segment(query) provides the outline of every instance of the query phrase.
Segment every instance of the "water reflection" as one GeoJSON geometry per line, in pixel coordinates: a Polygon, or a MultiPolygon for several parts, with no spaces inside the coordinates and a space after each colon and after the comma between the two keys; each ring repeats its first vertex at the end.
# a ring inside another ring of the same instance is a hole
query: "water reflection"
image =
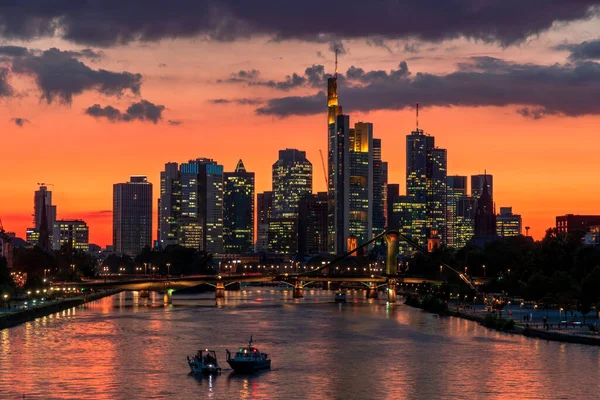
{"type": "Polygon", "coordinates": [[[142,298],[135,293],[123,293],[12,328],[0,331],[0,398],[80,398],[84,399],[209,397],[214,399],[331,398],[490,398],[594,398],[600,388],[600,350],[595,347],[547,342],[491,331],[469,321],[432,315],[398,304],[389,304],[383,299],[366,301],[363,291],[348,291],[346,304],[334,304],[334,292],[308,289],[303,299],[292,299],[291,290],[261,289],[230,292],[216,305],[211,294],[179,296],[175,293],[173,307],[163,307],[162,294],[152,293],[149,298],[142,298]],[[186,356],[200,348],[213,347],[223,365],[226,348],[234,349],[244,344],[252,333],[257,347],[273,358],[273,370],[251,375],[236,375],[226,368],[220,376],[190,377],[186,356]]]}

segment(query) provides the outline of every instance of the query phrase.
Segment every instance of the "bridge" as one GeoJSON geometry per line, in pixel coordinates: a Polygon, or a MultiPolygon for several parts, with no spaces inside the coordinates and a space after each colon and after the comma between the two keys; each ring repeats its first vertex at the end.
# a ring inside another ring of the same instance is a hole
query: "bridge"
{"type": "MultiPolygon", "coordinates": [[[[387,286],[388,302],[395,303],[397,296],[397,283],[441,283],[440,281],[417,278],[412,278],[399,274],[397,269],[398,261],[399,239],[407,242],[421,252],[427,254],[427,250],[411,239],[396,230],[388,230],[354,249],[315,269],[300,273],[281,273],[261,275],[230,274],[214,275],[200,275],[176,277],[156,277],[115,281],[105,280],[93,280],[81,282],[59,283],[52,284],[53,288],[76,287],[88,289],[119,289],[144,292],[153,291],[163,292],[165,305],[172,303],[172,295],[174,291],[193,287],[205,284],[216,288],[216,298],[223,298],[226,286],[238,283],[262,282],[267,283],[283,283],[293,287],[293,298],[303,298],[305,287],[316,282],[362,283],[368,287],[368,296],[372,298],[378,297],[378,289],[387,286]],[[379,239],[384,239],[387,244],[387,252],[385,273],[380,275],[358,276],[332,276],[322,272],[339,263],[351,255],[379,239]]],[[[476,282],[465,274],[459,272],[442,262],[441,266],[454,272],[477,293],[476,282]]]]}

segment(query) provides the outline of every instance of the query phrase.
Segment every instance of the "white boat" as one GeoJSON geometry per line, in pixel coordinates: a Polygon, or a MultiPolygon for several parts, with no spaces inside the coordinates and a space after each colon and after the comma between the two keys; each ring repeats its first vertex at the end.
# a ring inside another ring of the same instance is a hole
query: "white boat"
{"type": "Polygon", "coordinates": [[[187,359],[192,373],[197,374],[209,375],[210,374],[215,374],[221,371],[221,369],[218,364],[216,354],[213,350],[205,349],[207,350],[199,350],[195,356],[189,357],[188,355],[187,359]]]}

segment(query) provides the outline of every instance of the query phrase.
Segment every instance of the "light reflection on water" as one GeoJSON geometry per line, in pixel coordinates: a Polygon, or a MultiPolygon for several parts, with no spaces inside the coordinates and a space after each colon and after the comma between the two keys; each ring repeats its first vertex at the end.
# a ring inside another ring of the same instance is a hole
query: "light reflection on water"
{"type": "Polygon", "coordinates": [[[218,306],[209,294],[200,296],[174,296],[174,307],[163,307],[161,294],[152,294],[150,299],[139,298],[137,293],[123,293],[5,330],[0,331],[0,399],[44,399],[65,398],[114,399],[207,397],[213,399],[305,399],[309,398],[336,399],[414,399],[463,398],[475,399],[534,398],[596,398],[600,387],[600,350],[595,347],[547,342],[488,330],[473,322],[455,318],[442,318],[401,305],[389,305],[383,300],[364,300],[364,292],[356,291],[348,293],[348,304],[333,304],[333,292],[310,290],[302,300],[293,299],[289,290],[262,288],[228,293],[218,306]],[[273,370],[249,376],[232,375],[225,361],[225,348],[232,350],[246,342],[252,333],[256,346],[273,357],[273,370]],[[190,376],[185,357],[206,346],[215,349],[224,373],[211,379],[190,376]]]}

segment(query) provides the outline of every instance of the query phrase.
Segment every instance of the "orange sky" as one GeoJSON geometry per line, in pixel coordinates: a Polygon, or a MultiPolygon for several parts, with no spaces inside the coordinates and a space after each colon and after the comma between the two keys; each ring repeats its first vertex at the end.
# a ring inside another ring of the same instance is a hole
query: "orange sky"
{"type": "MultiPolygon", "coordinates": [[[[256,192],[271,188],[271,167],[279,150],[287,147],[305,150],[314,167],[314,191],[325,189],[319,149],[326,151],[326,103],[322,115],[281,119],[255,115],[253,106],[211,104],[208,99],[250,97],[267,98],[290,95],[313,94],[303,89],[283,94],[264,87],[221,84],[214,82],[242,69],[259,69],[263,78],[280,80],[315,63],[323,64],[331,72],[333,60],[326,44],[289,42],[273,43],[256,39],[229,44],[219,44],[197,40],[166,40],[159,43],[104,49],[105,58],[96,62],[81,60],[92,68],[141,73],[143,77],[141,98],[166,106],[162,122],[155,124],[138,122],[112,123],[85,115],[82,110],[96,103],[124,109],[135,99],[129,92],[120,98],[109,97],[90,91],[75,97],[71,105],[41,103],[36,87],[29,78],[11,76],[13,85],[23,93],[21,97],[1,101],[0,128],[2,171],[0,175],[0,215],[5,229],[24,237],[26,228],[31,225],[34,192],[39,181],[51,183],[59,218],[78,218],[86,220],[90,227],[90,242],[104,246],[112,242],[112,184],[127,181],[130,175],[145,174],[154,185],[154,196],[158,197],[159,173],[167,161],[184,162],[191,158],[212,157],[231,171],[242,157],[247,169],[256,173],[256,192]],[[20,129],[10,120],[16,116],[32,121],[20,129]],[[180,126],[172,126],[165,122],[170,119],[183,121],[180,126]],[[321,51],[326,58],[318,57],[315,51],[321,51]]],[[[486,171],[494,176],[494,196],[497,207],[512,206],[513,212],[521,214],[532,235],[539,239],[560,213],[598,214],[600,189],[597,176],[600,116],[573,117],[552,116],[538,120],[526,119],[516,113],[517,105],[506,107],[429,107],[421,102],[420,127],[435,137],[437,146],[448,149],[448,174],[471,175],[486,171]]],[[[416,55],[395,49],[391,52],[356,41],[346,42],[349,53],[340,58],[340,70],[345,71],[351,64],[366,69],[395,69],[400,61],[407,60],[410,70],[416,72],[444,73],[453,71],[457,62],[474,55],[488,55],[522,63],[531,62],[546,65],[565,61],[566,54],[547,50],[553,45],[575,37],[579,41],[595,36],[598,26],[587,21],[552,30],[520,45],[506,48],[460,39],[435,44],[422,58],[409,60],[416,55]]],[[[383,157],[390,165],[389,183],[399,183],[403,192],[405,188],[405,137],[414,127],[414,111],[404,110],[351,114],[351,122],[373,121],[375,136],[382,139],[383,157]]],[[[9,43],[39,49],[55,47],[65,50],[82,48],[60,40],[42,40],[31,43],[9,43]]],[[[340,87],[340,104],[344,104],[344,89],[340,87]]]]}

